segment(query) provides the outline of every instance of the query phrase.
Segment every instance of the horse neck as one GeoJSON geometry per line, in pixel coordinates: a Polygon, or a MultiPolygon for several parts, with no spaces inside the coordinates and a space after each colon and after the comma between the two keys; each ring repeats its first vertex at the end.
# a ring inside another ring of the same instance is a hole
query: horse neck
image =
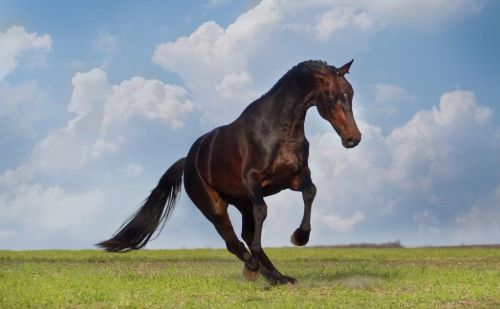
{"type": "Polygon", "coordinates": [[[272,93],[270,98],[273,105],[273,113],[277,118],[276,125],[276,129],[281,131],[284,137],[288,139],[298,139],[305,137],[304,130],[304,123],[308,107],[305,103],[304,98],[304,90],[285,84],[284,85],[272,93]]]}

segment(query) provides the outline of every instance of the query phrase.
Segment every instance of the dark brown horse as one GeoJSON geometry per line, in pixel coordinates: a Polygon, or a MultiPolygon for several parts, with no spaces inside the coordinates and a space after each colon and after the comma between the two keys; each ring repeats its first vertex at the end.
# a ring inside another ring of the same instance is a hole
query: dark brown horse
{"type": "Polygon", "coordinates": [[[354,119],[352,109],[353,89],[344,76],[349,71],[352,61],[337,69],[321,61],[305,61],[292,68],[264,95],[249,105],[236,120],[227,125],[219,127],[197,139],[186,157],[178,160],[167,170],[143,205],[127,220],[112,238],[97,245],[109,251],[121,252],[144,247],[159,226],[164,224],[173,209],[184,176],[184,187],[189,197],[216,229],[225,242],[228,250],[244,262],[243,273],[248,280],[255,280],[260,273],[273,284],[296,283],[295,279],[281,274],[273,265],[261,247],[261,232],[268,208],[263,198],[285,189],[303,192],[304,212],[302,222],[290,237],[293,245],[302,246],[308,242],[311,229],[310,223],[311,207],[316,191],[308,165],[309,145],[304,133],[304,122],[307,110],[312,106],[316,106],[320,115],[330,123],[338,134],[346,148],[353,148],[360,142],[361,136],[354,119]],[[234,205],[242,214],[242,237],[250,251],[236,236],[228,215],[228,204],[234,205]]]}

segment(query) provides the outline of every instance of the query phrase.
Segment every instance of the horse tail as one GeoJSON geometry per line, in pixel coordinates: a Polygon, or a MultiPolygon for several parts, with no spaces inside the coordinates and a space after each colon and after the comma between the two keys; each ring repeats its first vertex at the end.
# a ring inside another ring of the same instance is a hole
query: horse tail
{"type": "Polygon", "coordinates": [[[161,178],[157,186],[154,188],[149,196],[143,203],[121,226],[111,239],[95,244],[99,247],[111,252],[124,252],[143,248],[153,235],[160,225],[161,225],[157,235],[161,232],[175,205],[176,201],[181,189],[182,179],[186,158],[181,158],[168,169],[161,178]]]}

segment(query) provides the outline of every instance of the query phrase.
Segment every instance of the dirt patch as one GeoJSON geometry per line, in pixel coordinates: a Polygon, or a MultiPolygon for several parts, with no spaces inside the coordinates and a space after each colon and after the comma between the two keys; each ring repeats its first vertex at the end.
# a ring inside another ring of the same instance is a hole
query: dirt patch
{"type": "Polygon", "coordinates": [[[355,289],[356,288],[368,288],[372,287],[381,282],[382,281],[378,278],[369,276],[365,276],[356,275],[352,276],[346,277],[338,280],[338,284],[344,287],[349,288],[355,289]]]}

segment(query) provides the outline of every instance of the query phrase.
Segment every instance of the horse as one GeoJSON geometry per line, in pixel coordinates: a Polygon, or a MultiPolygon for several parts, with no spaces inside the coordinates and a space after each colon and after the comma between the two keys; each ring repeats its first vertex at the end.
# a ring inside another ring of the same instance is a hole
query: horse
{"type": "Polygon", "coordinates": [[[306,113],[310,107],[316,106],[320,116],[330,123],[341,139],[344,148],[353,148],[361,141],[361,135],[354,118],[352,109],[353,89],[345,77],[351,66],[353,60],[338,68],[318,60],[308,60],[294,66],[265,94],[247,106],[238,118],[229,124],[218,127],[198,138],[191,147],[186,157],[179,159],[165,172],[147,199],[125,222],[109,240],[99,242],[97,246],[111,252],[122,252],[143,248],[157,230],[160,232],[171,213],[181,189],[183,178],[185,191],[194,204],[213,225],[224,241],[228,250],[243,262],[243,275],[248,280],[255,281],[261,274],[272,284],[294,284],[297,280],[279,272],[262,249],[261,242],[262,227],[267,214],[267,207],[264,197],[289,189],[302,192],[304,207],[303,217],[299,227],[291,234],[291,244],[302,247],[308,242],[311,230],[310,220],[312,204],[316,194],[316,188],[311,179],[311,172],[308,166],[309,144],[304,131],[306,113]],[[242,238],[248,247],[237,238],[228,214],[228,204],[234,205],[242,215],[242,238]]]}

